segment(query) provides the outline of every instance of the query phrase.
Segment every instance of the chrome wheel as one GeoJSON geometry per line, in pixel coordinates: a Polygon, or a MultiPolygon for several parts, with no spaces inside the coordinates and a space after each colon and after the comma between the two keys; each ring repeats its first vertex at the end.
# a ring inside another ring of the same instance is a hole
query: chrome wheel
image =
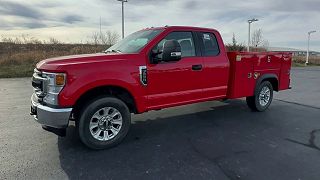
{"type": "Polygon", "coordinates": [[[271,94],[271,91],[269,87],[268,86],[264,86],[261,90],[259,94],[259,102],[261,106],[265,106],[269,103],[271,94]]]}
{"type": "Polygon", "coordinates": [[[96,139],[100,141],[107,141],[113,138],[120,132],[122,125],[123,121],[121,113],[116,109],[112,107],[105,107],[100,109],[96,112],[94,114],[90,120],[89,129],[92,136],[96,139]]]}

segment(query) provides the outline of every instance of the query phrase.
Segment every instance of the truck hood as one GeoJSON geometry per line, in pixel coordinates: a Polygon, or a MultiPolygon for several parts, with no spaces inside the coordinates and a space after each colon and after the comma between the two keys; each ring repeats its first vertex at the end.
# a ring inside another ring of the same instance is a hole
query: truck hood
{"type": "Polygon", "coordinates": [[[84,64],[99,62],[116,61],[121,61],[129,59],[131,59],[134,54],[113,53],[107,53],[109,54],[103,53],[97,53],[95,54],[86,54],[78,55],[64,56],[46,59],[39,62],[36,66],[37,69],[41,70],[52,71],[56,71],[63,70],[63,67],[71,65],[84,64]]]}

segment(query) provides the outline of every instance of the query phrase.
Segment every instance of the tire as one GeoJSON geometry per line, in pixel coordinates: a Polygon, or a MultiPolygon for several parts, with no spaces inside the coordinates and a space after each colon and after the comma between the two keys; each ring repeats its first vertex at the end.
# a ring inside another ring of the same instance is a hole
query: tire
{"type": "Polygon", "coordinates": [[[119,144],[126,136],[129,130],[131,122],[131,115],[128,108],[125,103],[118,99],[113,97],[107,97],[103,96],[94,100],[87,104],[87,105],[83,110],[80,117],[79,122],[78,128],[79,136],[82,142],[88,147],[92,149],[105,149],[113,147],[119,144]]]}
{"type": "Polygon", "coordinates": [[[273,89],[272,84],[268,81],[263,81],[258,87],[255,91],[255,92],[254,96],[248,97],[247,96],[246,100],[248,107],[254,111],[261,112],[265,111],[270,105],[272,101],[273,97],[273,89]]]}

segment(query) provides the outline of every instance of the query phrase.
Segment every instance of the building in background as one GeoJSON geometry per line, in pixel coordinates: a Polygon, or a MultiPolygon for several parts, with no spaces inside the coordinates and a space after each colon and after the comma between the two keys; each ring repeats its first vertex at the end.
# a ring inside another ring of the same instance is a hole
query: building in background
{"type": "MultiPolygon", "coordinates": [[[[293,53],[294,56],[306,56],[307,52],[306,50],[297,49],[293,48],[277,47],[270,47],[269,46],[268,51],[277,52],[289,52],[293,53]]],[[[319,56],[320,58],[320,52],[314,51],[310,51],[310,56],[319,56]]]]}

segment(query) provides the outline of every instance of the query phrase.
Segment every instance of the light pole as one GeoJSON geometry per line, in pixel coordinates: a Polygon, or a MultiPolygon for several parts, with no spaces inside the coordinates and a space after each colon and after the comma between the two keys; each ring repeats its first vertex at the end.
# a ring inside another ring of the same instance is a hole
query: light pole
{"type": "Polygon", "coordinates": [[[117,0],[122,2],[122,40],[124,37],[124,3],[129,1],[127,0],[117,0]]]}
{"type": "Polygon", "coordinates": [[[249,19],[248,22],[249,26],[248,33],[248,45],[247,50],[249,53],[250,49],[250,35],[251,31],[250,33],[251,23],[252,23],[256,21],[258,21],[258,19],[254,18],[253,19],[249,19]]]}
{"type": "Polygon", "coordinates": [[[308,34],[308,38],[307,49],[307,53],[305,65],[308,65],[309,61],[309,50],[310,36],[311,34],[317,32],[315,31],[309,31],[308,34]]]}

